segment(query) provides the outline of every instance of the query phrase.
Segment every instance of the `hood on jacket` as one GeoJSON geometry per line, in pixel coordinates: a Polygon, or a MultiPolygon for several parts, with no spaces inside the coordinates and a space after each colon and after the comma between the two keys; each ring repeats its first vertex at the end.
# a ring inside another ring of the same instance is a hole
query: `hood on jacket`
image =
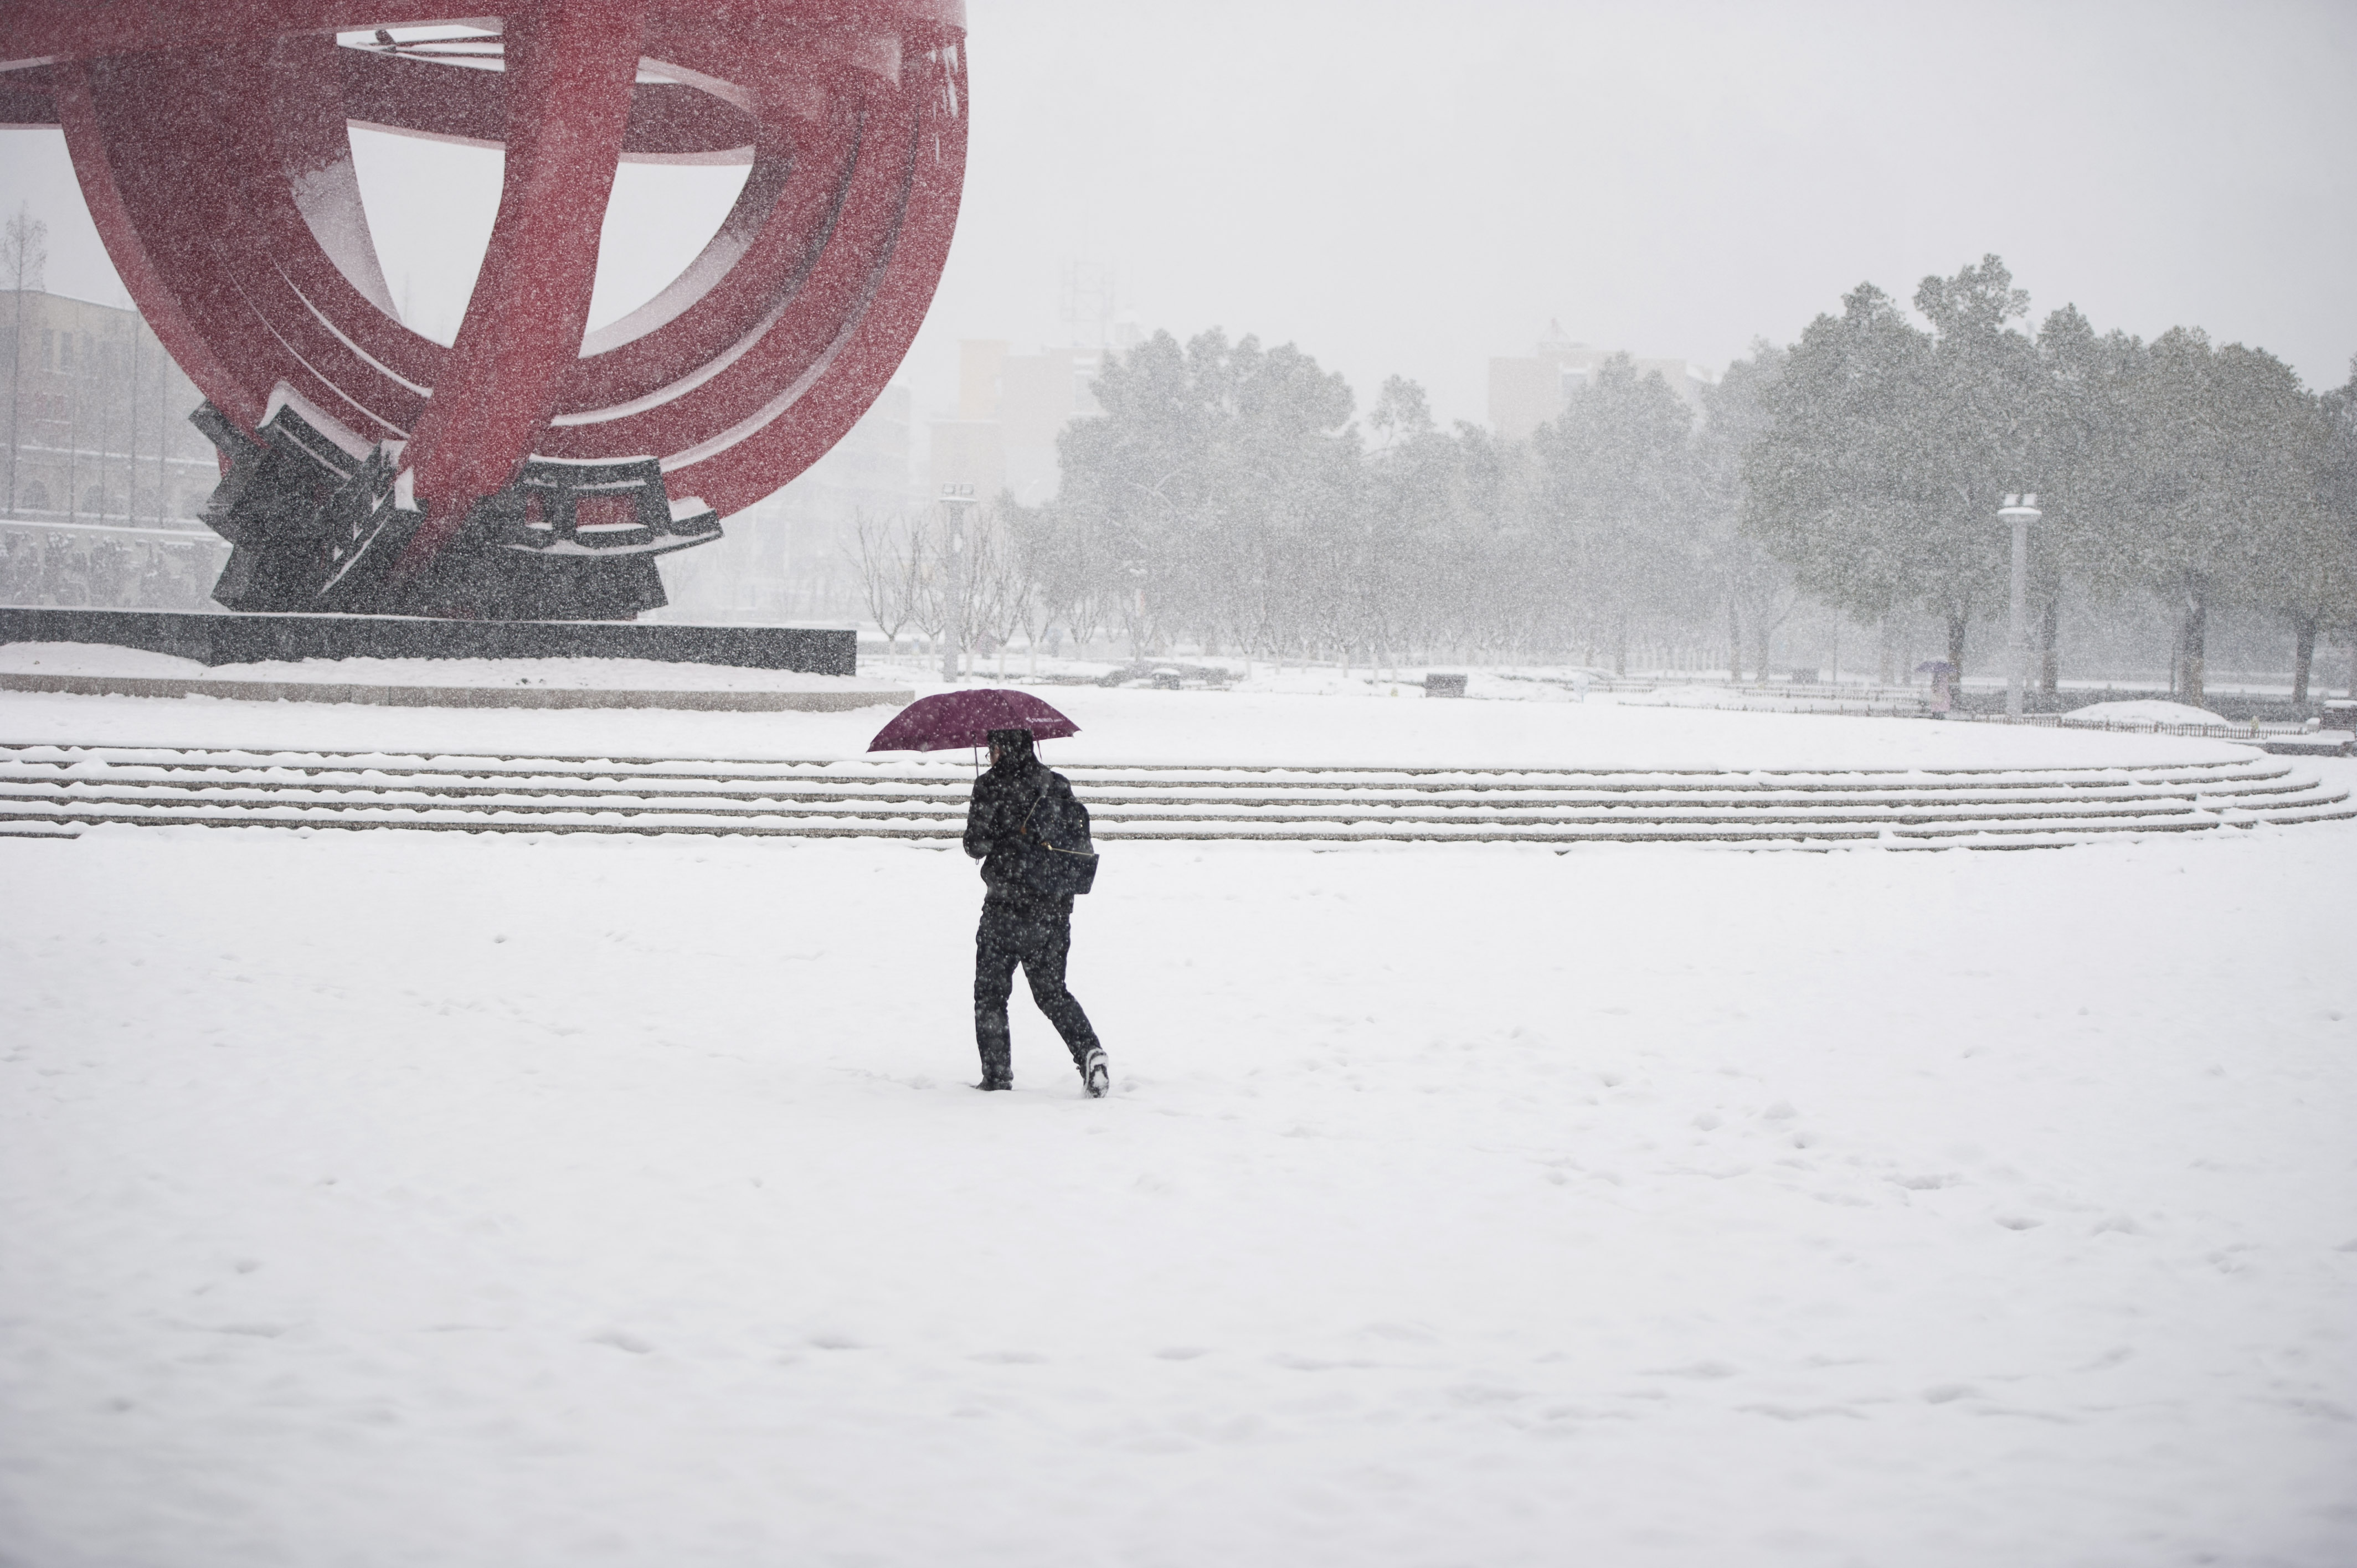
{"type": "Polygon", "coordinates": [[[1035,756],[1032,733],[1021,728],[1003,728],[987,731],[987,743],[996,755],[993,767],[1011,771],[1019,771],[1028,767],[1035,756]]]}

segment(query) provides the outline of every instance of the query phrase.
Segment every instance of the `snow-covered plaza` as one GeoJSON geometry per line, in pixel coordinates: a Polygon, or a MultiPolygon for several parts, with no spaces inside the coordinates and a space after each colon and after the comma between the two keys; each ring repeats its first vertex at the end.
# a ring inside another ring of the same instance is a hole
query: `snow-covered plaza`
{"type": "MultiPolygon", "coordinates": [[[[2346,1565],[2357,1550],[2357,823],[2155,835],[2027,853],[1114,843],[1076,919],[1072,978],[1114,1058],[1113,1097],[1089,1101],[1028,998],[1017,1002],[1015,1094],[970,1091],[974,870],[955,850],[881,841],[107,827],[73,841],[0,841],[0,1563],[33,1568],[557,1568],[561,1565],[2346,1565]]],[[[1047,759],[1267,759],[1626,766],[2119,762],[2229,755],[2220,741],[1587,705],[1072,690],[1048,693],[1084,725],[1047,759]]],[[[0,739],[737,757],[849,756],[888,714],[447,712],[8,693],[0,739]]]]}

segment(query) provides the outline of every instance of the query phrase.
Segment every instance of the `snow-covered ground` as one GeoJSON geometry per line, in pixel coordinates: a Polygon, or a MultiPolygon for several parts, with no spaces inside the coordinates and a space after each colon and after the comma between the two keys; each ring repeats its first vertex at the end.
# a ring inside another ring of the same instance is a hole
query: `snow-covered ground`
{"type": "MultiPolygon", "coordinates": [[[[1016,1094],[975,1095],[966,994],[977,884],[962,855],[901,843],[143,829],[0,846],[0,1563],[29,1568],[651,1564],[2348,1564],[2357,1552],[2357,979],[2346,959],[2357,828],[2338,824],[2022,854],[1745,855],[1683,848],[1116,846],[1078,918],[1073,981],[1114,1054],[1115,1096],[1088,1102],[1041,1020],[1017,999],[1016,1094]]],[[[1110,692],[1054,693],[1087,727],[1064,756],[1342,758],[1924,766],[2232,754],[2217,742],[1639,708],[1110,692]]],[[[8,695],[0,738],[811,756],[855,751],[881,714],[499,714],[8,695]]]]}
{"type": "MultiPolygon", "coordinates": [[[[1050,762],[1202,762],[1672,768],[1910,768],[2092,766],[2227,759],[2249,755],[2249,748],[2217,740],[1821,715],[1684,711],[1610,702],[1544,703],[1429,700],[1414,692],[1329,696],[1243,692],[1171,692],[1076,686],[1038,688],[1082,733],[1042,748],[1050,762]]],[[[582,756],[831,758],[860,755],[891,714],[879,706],[836,713],[711,713],[673,710],[463,710],[184,699],[105,698],[0,692],[0,740],[582,756]]]]}
{"type": "Polygon", "coordinates": [[[2164,699],[2100,702],[2072,710],[2066,716],[2072,720],[2127,725],[2136,724],[2161,725],[2225,725],[2233,722],[2213,711],[2164,699]]]}

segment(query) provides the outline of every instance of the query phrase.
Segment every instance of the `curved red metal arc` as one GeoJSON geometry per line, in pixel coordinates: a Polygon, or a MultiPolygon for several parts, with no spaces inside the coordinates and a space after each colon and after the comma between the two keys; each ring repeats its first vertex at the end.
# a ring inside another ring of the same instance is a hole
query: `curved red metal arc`
{"type": "MultiPolygon", "coordinates": [[[[342,48],[325,84],[339,91],[344,113],[350,121],[389,130],[497,147],[504,142],[508,130],[507,74],[497,70],[460,70],[369,50],[342,48]]],[[[758,124],[747,111],[690,85],[657,81],[636,84],[622,142],[622,158],[674,161],[713,158],[750,147],[758,124]]]]}
{"type": "Polygon", "coordinates": [[[0,73],[0,113],[13,124],[59,123],[100,232],[141,310],[208,397],[251,432],[282,381],[365,440],[408,439],[404,458],[431,519],[410,547],[413,564],[447,542],[474,499],[499,490],[526,457],[660,458],[674,492],[736,511],[793,477],[841,437],[888,381],[931,302],[955,221],[966,148],[964,17],[957,0],[537,0],[500,19],[499,71],[337,45],[334,33],[435,22],[395,0],[214,0],[200,20],[167,0],[18,0],[0,11],[0,60],[48,62],[0,73]],[[491,243],[455,345],[445,349],[398,321],[376,264],[344,127],[350,123],[507,146],[505,182],[491,243]],[[734,161],[753,162],[737,207],[683,276],[631,317],[584,341],[600,231],[618,160],[734,161]]]}
{"type": "MultiPolygon", "coordinates": [[[[894,374],[921,325],[950,250],[963,181],[965,145],[962,113],[952,138],[940,120],[927,119],[916,127],[906,199],[892,249],[859,314],[840,336],[822,374],[729,445],[666,461],[667,476],[676,489],[704,496],[726,511],[768,494],[766,476],[791,464],[797,473],[846,435],[894,374]]],[[[964,68],[962,46],[936,66],[963,103],[964,68]]]]}
{"type": "Polygon", "coordinates": [[[598,7],[546,0],[533,9],[506,17],[510,122],[502,199],[470,303],[405,460],[432,518],[409,552],[421,560],[446,541],[474,500],[503,489],[521,465],[550,413],[560,376],[576,357],[586,331],[603,218],[619,161],[644,26],[644,5],[611,0],[598,7]]]}

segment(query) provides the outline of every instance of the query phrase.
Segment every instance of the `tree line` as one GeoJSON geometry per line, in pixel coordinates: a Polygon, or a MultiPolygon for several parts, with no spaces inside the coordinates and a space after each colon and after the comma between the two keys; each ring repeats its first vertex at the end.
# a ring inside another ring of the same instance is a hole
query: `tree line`
{"type": "Polygon", "coordinates": [[[1964,669],[1971,628],[2006,607],[2009,536],[1994,517],[2004,495],[2033,490],[2045,514],[2031,540],[2033,611],[2049,692],[2070,615],[2165,614],[2178,645],[2186,700],[2201,703],[2207,632],[2220,611],[2271,618],[2290,639],[2299,702],[2320,637],[2357,638],[2357,381],[2319,397],[2273,356],[2180,328],[2148,342],[2096,328],[2068,306],[2029,328],[2027,296],[1992,255],[1915,291],[1920,323],[1869,284],[1784,347],[1758,343],[1691,407],[1662,380],[1616,358],[1568,394],[1561,415],[1520,442],[1464,423],[1442,430],[1415,382],[1391,377],[1361,420],[1348,385],[1295,346],[1159,333],[1107,364],[1092,388],[1102,413],[1072,422],[1060,437],[1060,493],[1035,508],[998,503],[862,531],[860,559],[872,612],[892,639],[906,626],[971,647],[1116,633],[1141,653],[1186,642],[1211,653],[1378,664],[1472,659],[1697,667],[1765,670],[1772,634],[1810,603],[1870,628],[1927,614],[1944,625],[1949,661],[1964,669]]]}
{"type": "Polygon", "coordinates": [[[1925,278],[1911,303],[1930,327],[1919,328],[1882,292],[1865,285],[1845,297],[1842,314],[1818,317],[1781,361],[1766,400],[1767,424],[1743,453],[1744,524],[1811,594],[1860,619],[1911,606],[1945,622],[1950,660],[1962,668],[1968,627],[2006,602],[2008,537],[1990,521],[2007,492],[2036,491],[2043,515],[2031,539],[2031,600],[2044,653],[2043,683],[2051,691],[2061,621],[2070,602],[2113,609],[2147,604],[2170,618],[2186,700],[2200,704],[2210,622],[2222,609],[2271,619],[2290,637],[2296,702],[2305,703],[2319,637],[2357,622],[2357,363],[2348,384],[2319,397],[2273,355],[2177,328],[2147,343],[2117,330],[2103,334],[2070,306],[2027,330],[2028,297],[1992,255],[1952,278],[1925,278]]]}

